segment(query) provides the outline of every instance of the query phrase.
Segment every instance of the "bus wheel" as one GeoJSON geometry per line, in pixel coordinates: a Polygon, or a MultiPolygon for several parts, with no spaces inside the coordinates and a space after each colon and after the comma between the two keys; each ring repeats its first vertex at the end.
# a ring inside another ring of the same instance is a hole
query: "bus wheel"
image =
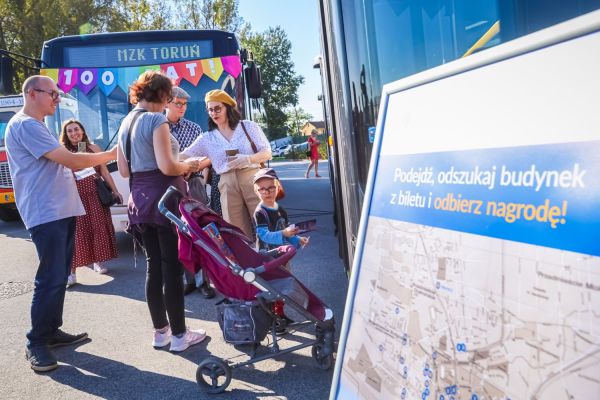
{"type": "Polygon", "coordinates": [[[0,207],[0,220],[7,222],[16,221],[20,219],[20,216],[17,209],[10,208],[4,207],[0,207]]]}

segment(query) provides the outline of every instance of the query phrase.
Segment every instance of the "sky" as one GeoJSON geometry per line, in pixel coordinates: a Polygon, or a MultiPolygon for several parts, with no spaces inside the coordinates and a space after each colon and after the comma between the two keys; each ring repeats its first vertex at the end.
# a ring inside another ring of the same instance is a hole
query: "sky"
{"type": "Polygon", "coordinates": [[[270,27],[281,26],[286,33],[292,45],[292,59],[296,73],[304,77],[306,82],[299,87],[299,106],[313,116],[313,120],[322,120],[322,107],[317,98],[321,91],[321,84],[319,71],[312,68],[314,57],[320,54],[318,0],[239,0],[239,15],[252,26],[252,30],[256,32],[263,32],[270,27]]]}

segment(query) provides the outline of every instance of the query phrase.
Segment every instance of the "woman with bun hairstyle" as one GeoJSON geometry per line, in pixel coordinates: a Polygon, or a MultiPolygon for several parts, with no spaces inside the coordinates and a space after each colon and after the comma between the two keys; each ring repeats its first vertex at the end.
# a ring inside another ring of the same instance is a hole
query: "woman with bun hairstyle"
{"type": "MultiPolygon", "coordinates": [[[[140,243],[146,255],[147,263],[146,288],[146,299],[154,329],[152,344],[156,349],[170,344],[170,351],[178,352],[202,341],[206,336],[205,330],[191,330],[186,327],[184,312],[183,268],[178,258],[178,239],[175,229],[167,218],[160,214],[157,206],[160,199],[170,185],[186,193],[186,185],[182,176],[196,172],[208,164],[208,159],[204,162],[194,160],[178,161],[179,147],[177,140],[170,134],[168,121],[163,111],[171,98],[172,82],[166,75],[156,71],[146,71],[132,85],[129,92],[130,102],[136,106],[124,119],[118,132],[119,142],[117,159],[119,170],[122,176],[130,179],[131,191],[128,204],[129,230],[140,243]]],[[[175,213],[177,209],[176,203],[166,204],[175,213]]]]}
{"type": "Polygon", "coordinates": [[[236,101],[223,90],[212,90],[205,95],[206,108],[209,116],[208,123],[209,131],[204,133],[182,152],[180,157],[184,159],[200,156],[209,158],[215,170],[220,176],[218,187],[221,194],[221,204],[223,216],[226,221],[240,228],[249,238],[253,237],[252,217],[256,208],[260,201],[254,190],[253,177],[260,167],[260,163],[271,159],[271,151],[270,144],[259,125],[252,121],[241,119],[241,115],[236,108],[236,101]]]}

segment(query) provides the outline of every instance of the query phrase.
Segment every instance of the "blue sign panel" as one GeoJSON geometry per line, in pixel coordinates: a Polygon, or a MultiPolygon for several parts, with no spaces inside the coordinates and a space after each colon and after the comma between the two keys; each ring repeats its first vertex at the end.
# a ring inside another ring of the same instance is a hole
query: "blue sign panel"
{"type": "Polygon", "coordinates": [[[600,256],[600,242],[596,236],[600,228],[600,158],[600,141],[517,147],[380,157],[377,180],[373,192],[372,216],[398,220],[573,251],[600,256]]]}

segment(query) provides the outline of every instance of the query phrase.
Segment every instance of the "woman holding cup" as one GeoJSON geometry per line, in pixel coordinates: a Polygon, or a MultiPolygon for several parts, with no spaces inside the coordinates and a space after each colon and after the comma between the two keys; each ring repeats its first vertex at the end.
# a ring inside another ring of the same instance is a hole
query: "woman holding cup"
{"type": "Polygon", "coordinates": [[[241,115],[236,108],[236,101],[223,90],[212,90],[206,94],[205,101],[208,114],[208,121],[209,131],[200,136],[180,155],[181,160],[191,157],[208,157],[211,161],[214,169],[220,176],[218,188],[221,194],[221,203],[224,220],[240,228],[249,238],[253,238],[252,217],[260,200],[254,191],[253,177],[260,167],[260,163],[271,159],[271,151],[270,144],[262,130],[257,124],[251,121],[241,119],[241,115]]]}

